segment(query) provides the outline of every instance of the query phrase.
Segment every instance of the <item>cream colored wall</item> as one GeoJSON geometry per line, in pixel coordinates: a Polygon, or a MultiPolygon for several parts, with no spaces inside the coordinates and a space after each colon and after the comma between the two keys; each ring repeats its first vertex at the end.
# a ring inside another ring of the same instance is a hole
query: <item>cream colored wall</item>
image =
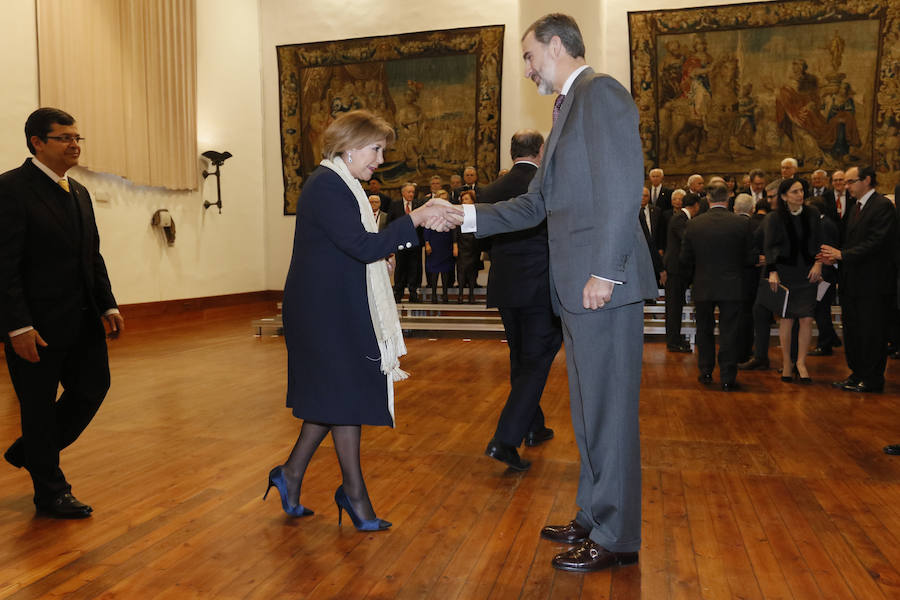
{"type": "MultiPolygon", "coordinates": [[[[261,89],[259,66],[259,12],[257,0],[198,0],[198,137],[201,150],[229,150],[235,155],[222,167],[223,212],[220,216],[214,207],[204,212],[203,199],[215,200],[215,177],[208,180],[203,191],[175,192],[134,186],[121,178],[79,170],[72,174],[92,191],[104,257],[120,304],[218,295],[266,289],[262,178],[261,89]],[[151,229],[150,220],[155,209],[168,207],[178,228],[175,247],[166,247],[160,232],[151,229]]],[[[28,155],[24,142],[23,127],[26,116],[38,106],[34,0],[12,0],[4,2],[0,33],[0,63],[5,81],[0,124],[0,170],[18,166],[28,155]]],[[[91,132],[80,131],[89,141],[91,132]]]]}

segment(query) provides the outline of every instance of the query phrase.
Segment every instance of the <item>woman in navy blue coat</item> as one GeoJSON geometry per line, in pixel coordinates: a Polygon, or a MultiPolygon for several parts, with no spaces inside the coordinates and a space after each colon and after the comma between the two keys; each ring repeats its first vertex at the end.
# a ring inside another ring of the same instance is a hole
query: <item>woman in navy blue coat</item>
{"type": "Polygon", "coordinates": [[[332,433],[344,480],[334,495],[340,514],[346,509],[358,530],[385,530],[391,524],[376,517],[362,476],[359,456],[361,425],[393,425],[393,382],[407,377],[399,367],[399,356],[406,353],[388,274],[388,257],[392,252],[418,244],[417,226],[449,227],[440,215],[444,209],[434,203],[418,208],[379,232],[368,199],[358,180],[368,180],[383,161],[383,148],[395,139],[393,129],[382,119],[365,111],[353,111],[332,122],[323,137],[325,159],[305,182],[299,201],[292,258],[284,290],[283,318],[288,357],[287,403],[295,416],[304,420],[299,437],[286,463],[271,470],[268,489],[277,487],[285,512],[295,517],[313,514],[299,502],[302,479],[312,455],[328,432],[332,433]]]}

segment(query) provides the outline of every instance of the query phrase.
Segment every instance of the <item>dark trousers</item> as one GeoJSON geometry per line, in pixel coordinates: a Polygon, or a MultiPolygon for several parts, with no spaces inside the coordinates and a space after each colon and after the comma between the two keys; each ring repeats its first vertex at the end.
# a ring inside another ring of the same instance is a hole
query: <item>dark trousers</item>
{"type": "Polygon", "coordinates": [[[504,444],[518,447],[527,433],[541,430],[544,426],[544,416],[539,404],[553,361],[562,344],[562,332],[560,320],[549,305],[526,307],[498,307],[504,325],[510,357],[510,393],[499,418],[494,438],[504,444]]]}
{"type": "Polygon", "coordinates": [[[8,452],[13,461],[24,465],[32,477],[35,503],[47,503],[62,493],[71,489],[59,465],[59,452],[74,442],[96,414],[108,390],[110,383],[107,348],[102,326],[96,316],[88,316],[89,310],[86,314],[76,343],[67,349],[51,346],[39,348],[40,362],[29,363],[17,356],[8,342],[5,348],[7,363],[12,382],[20,404],[22,436],[13,443],[8,452]],[[64,389],[57,400],[57,390],[60,383],[64,389]]]}
{"type": "Polygon", "coordinates": [[[889,308],[889,298],[881,294],[854,296],[842,294],[841,301],[846,360],[854,378],[876,388],[884,385],[884,374],[887,357],[887,341],[886,320],[889,308]]]}
{"type": "Polygon", "coordinates": [[[478,269],[473,265],[469,264],[469,265],[461,267],[457,264],[457,277],[459,298],[462,299],[463,295],[463,289],[467,287],[469,288],[469,296],[470,302],[474,300],[474,291],[477,283],[478,269]]]}
{"type": "Polygon", "coordinates": [[[420,248],[413,248],[405,250],[401,250],[396,253],[395,258],[396,262],[394,278],[394,294],[396,302],[400,302],[405,289],[409,288],[409,298],[411,302],[418,301],[418,288],[420,284],[422,255],[420,248]]]}
{"type": "Polygon", "coordinates": [[[716,364],[715,323],[714,309],[717,305],[719,309],[719,346],[718,359],[720,374],[720,382],[725,383],[732,383],[736,380],[738,356],[738,335],[740,320],[741,300],[733,301],[696,301],[696,344],[698,360],[698,366],[701,373],[712,373],[716,364]]]}
{"type": "Polygon", "coordinates": [[[840,342],[833,325],[831,314],[831,309],[835,295],[835,287],[832,283],[828,288],[822,298],[816,305],[814,316],[818,332],[817,346],[823,348],[829,349],[840,342]]]}
{"type": "Polygon", "coordinates": [[[682,317],[682,312],[684,305],[686,288],[681,277],[675,276],[670,273],[667,279],[665,290],[665,317],[666,339],[667,345],[671,346],[680,345],[683,341],[681,333],[682,317]]]}
{"type": "Polygon", "coordinates": [[[426,279],[431,290],[432,294],[432,301],[436,301],[437,297],[437,286],[439,276],[441,283],[443,300],[446,302],[448,298],[448,288],[453,277],[454,269],[444,272],[426,272],[426,279]]]}

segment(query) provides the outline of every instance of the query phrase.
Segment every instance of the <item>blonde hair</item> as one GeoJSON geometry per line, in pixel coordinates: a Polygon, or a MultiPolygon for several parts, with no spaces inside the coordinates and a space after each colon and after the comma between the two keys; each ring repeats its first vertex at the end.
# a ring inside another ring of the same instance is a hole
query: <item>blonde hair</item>
{"type": "Polygon", "coordinates": [[[331,123],[325,131],[323,137],[323,157],[330,160],[348,150],[357,149],[374,142],[385,140],[386,144],[391,144],[395,139],[394,130],[389,123],[382,118],[366,110],[355,110],[344,114],[331,123]]]}

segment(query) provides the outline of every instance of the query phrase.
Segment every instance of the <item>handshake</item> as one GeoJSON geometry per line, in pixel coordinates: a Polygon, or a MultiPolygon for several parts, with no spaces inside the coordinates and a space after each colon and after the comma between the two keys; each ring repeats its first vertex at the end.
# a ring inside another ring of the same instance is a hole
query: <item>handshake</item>
{"type": "Polygon", "coordinates": [[[415,227],[423,226],[436,231],[446,232],[458,226],[463,223],[464,214],[463,209],[459,206],[454,205],[445,200],[437,198],[433,198],[423,205],[410,212],[410,216],[415,227]]]}

